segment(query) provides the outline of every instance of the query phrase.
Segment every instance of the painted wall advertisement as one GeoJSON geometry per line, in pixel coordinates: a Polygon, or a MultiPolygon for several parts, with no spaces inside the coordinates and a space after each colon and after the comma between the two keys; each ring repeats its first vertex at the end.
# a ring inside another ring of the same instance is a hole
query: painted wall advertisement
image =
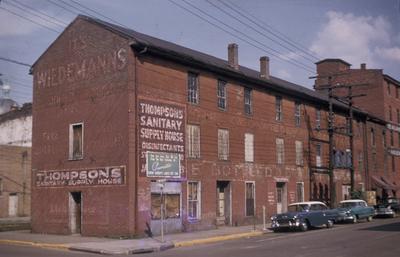
{"type": "Polygon", "coordinates": [[[121,185],[125,184],[125,166],[116,166],[112,167],[91,168],[87,169],[66,170],[56,171],[39,171],[35,172],[35,183],[37,187],[47,187],[70,186],[88,186],[111,185],[121,185]]]}
{"type": "Polygon", "coordinates": [[[139,154],[140,176],[175,178],[185,177],[184,166],[185,144],[185,108],[181,106],[144,100],[140,100],[138,108],[139,122],[139,154]]]}

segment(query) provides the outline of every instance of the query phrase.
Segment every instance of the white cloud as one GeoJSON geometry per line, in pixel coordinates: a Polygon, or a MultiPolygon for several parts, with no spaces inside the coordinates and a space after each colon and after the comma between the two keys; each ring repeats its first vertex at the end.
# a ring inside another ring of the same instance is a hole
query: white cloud
{"type": "Polygon", "coordinates": [[[277,71],[277,77],[284,79],[286,79],[287,80],[292,78],[291,74],[286,70],[282,69],[281,69],[277,71]]]}
{"type": "Polygon", "coordinates": [[[374,66],[378,65],[379,60],[388,59],[400,61],[397,57],[399,48],[392,46],[396,39],[391,34],[391,24],[382,16],[375,17],[365,16],[356,16],[352,14],[347,14],[331,11],[327,13],[328,22],[323,26],[309,49],[324,58],[341,58],[353,64],[366,63],[370,66],[374,66]]]}
{"type": "Polygon", "coordinates": [[[38,25],[22,19],[22,18],[16,16],[3,10],[0,10],[1,13],[0,18],[0,36],[13,36],[26,35],[34,32],[38,29],[39,29],[38,25]]]}
{"type": "Polygon", "coordinates": [[[304,55],[300,52],[290,52],[282,54],[278,55],[281,56],[279,57],[285,60],[297,60],[299,59],[304,55]]]}

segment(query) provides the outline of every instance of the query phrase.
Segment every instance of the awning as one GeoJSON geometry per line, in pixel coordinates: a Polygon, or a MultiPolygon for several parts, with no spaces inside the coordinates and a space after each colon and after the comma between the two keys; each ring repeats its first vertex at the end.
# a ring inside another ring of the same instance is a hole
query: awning
{"type": "Polygon", "coordinates": [[[382,177],[374,176],[372,176],[372,179],[376,185],[377,186],[384,189],[389,190],[396,190],[396,188],[392,188],[394,187],[390,185],[383,180],[382,177]]]}
{"type": "Polygon", "coordinates": [[[383,181],[390,186],[392,190],[398,190],[400,189],[400,185],[399,187],[395,182],[393,182],[386,177],[384,176],[381,177],[382,181],[383,181]]]}

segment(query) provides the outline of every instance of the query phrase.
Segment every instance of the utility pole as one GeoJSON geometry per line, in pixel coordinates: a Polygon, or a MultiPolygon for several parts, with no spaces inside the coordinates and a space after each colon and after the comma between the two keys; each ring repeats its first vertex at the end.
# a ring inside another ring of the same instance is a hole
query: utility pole
{"type": "Polygon", "coordinates": [[[335,207],[336,197],[336,191],[334,177],[334,162],[333,149],[334,141],[333,143],[334,128],[334,124],[333,117],[334,119],[333,106],[333,93],[332,91],[333,89],[331,85],[332,81],[332,77],[330,75],[328,78],[328,90],[329,104],[328,125],[329,147],[329,166],[328,170],[329,174],[330,202],[330,207],[333,208],[335,207]]]}

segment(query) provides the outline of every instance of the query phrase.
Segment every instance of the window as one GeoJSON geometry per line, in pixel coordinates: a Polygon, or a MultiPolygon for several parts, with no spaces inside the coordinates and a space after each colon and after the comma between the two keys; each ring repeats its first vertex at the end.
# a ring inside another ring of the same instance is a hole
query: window
{"type": "Polygon", "coordinates": [[[322,165],[322,148],[321,144],[317,144],[316,147],[316,165],[317,167],[321,167],[322,165]]]}
{"type": "Polygon", "coordinates": [[[304,183],[302,182],[297,182],[296,185],[296,202],[303,202],[304,200],[304,183]]]}
{"type": "Polygon", "coordinates": [[[397,114],[397,123],[399,123],[400,125],[400,110],[398,109],[396,110],[397,114]]]}
{"type": "Polygon", "coordinates": [[[391,122],[393,117],[392,116],[392,108],[393,107],[389,106],[389,119],[391,122]]]}
{"type": "Polygon", "coordinates": [[[298,128],[300,126],[301,122],[301,104],[297,102],[295,104],[295,114],[294,112],[295,118],[295,124],[298,128]]]}
{"type": "Polygon", "coordinates": [[[249,115],[252,114],[252,90],[248,88],[244,88],[244,102],[245,114],[249,115]]]}
{"type": "Polygon", "coordinates": [[[321,111],[320,109],[316,109],[316,129],[319,130],[321,129],[321,111]]]}
{"type": "Polygon", "coordinates": [[[218,129],[218,156],[220,160],[228,160],[229,154],[229,131],[225,129],[218,129]]]}
{"type": "Polygon", "coordinates": [[[188,92],[187,90],[188,96],[188,102],[194,104],[198,104],[199,100],[199,90],[198,79],[198,75],[193,73],[188,73],[188,92]]]}
{"type": "Polygon", "coordinates": [[[197,125],[187,125],[187,141],[188,157],[191,158],[200,158],[200,127],[197,125]]]}
{"type": "Polygon", "coordinates": [[[246,216],[254,216],[255,214],[255,182],[245,182],[246,192],[245,190],[246,204],[246,208],[245,213],[246,211],[246,216]]]}
{"type": "Polygon", "coordinates": [[[82,159],[83,157],[83,123],[79,123],[75,124],[70,124],[69,139],[69,159],[73,160],[82,159]]]}
{"type": "Polygon", "coordinates": [[[218,80],[217,91],[218,104],[218,108],[223,109],[221,110],[226,110],[226,82],[221,80],[218,80]]]}
{"type": "Polygon", "coordinates": [[[282,97],[278,96],[276,96],[275,111],[276,109],[276,120],[278,121],[282,121],[283,117],[282,112],[282,97]]]}
{"type": "Polygon", "coordinates": [[[391,146],[394,146],[394,134],[392,130],[390,132],[390,138],[391,146]]]}
{"type": "MultiPolygon", "coordinates": [[[[179,218],[180,216],[180,194],[163,194],[164,202],[164,212],[165,216],[164,219],[173,218],[179,218]]],[[[160,193],[151,193],[151,216],[152,220],[161,219],[161,203],[162,199],[160,193]]]]}
{"type": "Polygon", "coordinates": [[[392,172],[395,172],[395,157],[393,156],[391,156],[392,166],[392,172]]]}
{"type": "Polygon", "coordinates": [[[303,165],[303,145],[301,141],[295,141],[296,160],[296,165],[303,165]]]}
{"type": "Polygon", "coordinates": [[[363,152],[361,151],[359,151],[358,156],[358,168],[359,172],[362,172],[363,168],[363,152]]]}
{"type": "Polygon", "coordinates": [[[372,128],[370,129],[371,141],[371,145],[374,146],[375,146],[375,136],[374,129],[372,128]]]}
{"type": "Polygon", "coordinates": [[[201,195],[200,186],[200,182],[195,182],[191,181],[189,182],[188,183],[188,218],[191,219],[200,219],[201,211],[200,206],[201,195]]]}
{"type": "Polygon", "coordinates": [[[253,162],[254,160],[254,135],[249,133],[245,133],[245,161],[248,162],[253,162]]]}
{"type": "Polygon", "coordinates": [[[0,179],[0,195],[2,195],[3,191],[3,181],[1,177],[0,179]]]}
{"type": "Polygon", "coordinates": [[[283,164],[284,162],[284,139],[280,138],[276,138],[276,146],[277,160],[277,164],[283,164]]]}
{"type": "Polygon", "coordinates": [[[398,137],[398,147],[400,147],[400,132],[397,133],[398,137]]]}

